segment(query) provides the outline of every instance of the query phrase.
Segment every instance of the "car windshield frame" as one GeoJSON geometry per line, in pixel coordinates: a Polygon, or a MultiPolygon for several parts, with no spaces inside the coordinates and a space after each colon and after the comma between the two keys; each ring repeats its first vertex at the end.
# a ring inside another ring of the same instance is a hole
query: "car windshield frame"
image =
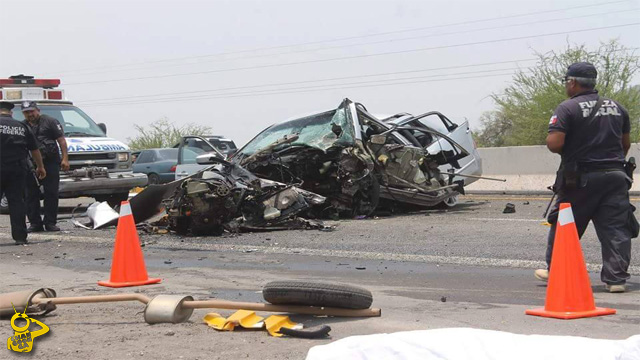
{"type": "MultiPolygon", "coordinates": [[[[106,137],[106,135],[90,117],[79,108],[70,104],[38,104],[41,114],[47,115],[56,119],[62,126],[66,137],[106,137]],[[62,111],[72,111],[80,116],[74,118],[84,120],[87,126],[85,127],[75,127],[72,129],[68,127],[69,123],[65,122],[65,121],[62,111]]],[[[19,121],[24,121],[24,114],[19,109],[13,111],[13,118],[19,121]]]]}
{"type": "Polygon", "coordinates": [[[243,157],[252,155],[286,136],[294,135],[298,135],[298,139],[286,145],[287,147],[304,146],[314,148],[325,152],[335,146],[346,147],[355,145],[355,133],[346,106],[341,106],[335,109],[287,121],[273,125],[261,132],[237,152],[243,157]],[[342,131],[338,137],[332,130],[333,124],[339,125],[342,131]]]}

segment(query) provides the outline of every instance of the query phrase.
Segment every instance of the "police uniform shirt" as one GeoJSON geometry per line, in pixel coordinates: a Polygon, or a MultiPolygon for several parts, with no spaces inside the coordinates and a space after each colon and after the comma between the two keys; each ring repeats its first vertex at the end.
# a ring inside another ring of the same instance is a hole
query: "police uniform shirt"
{"type": "Polygon", "coordinates": [[[26,160],[28,155],[28,151],[38,149],[36,139],[28,126],[21,122],[14,119],[10,116],[6,115],[0,115],[0,156],[2,164],[7,164],[22,160],[26,160]]]}
{"type": "Polygon", "coordinates": [[[576,160],[581,163],[596,167],[606,167],[617,164],[622,165],[626,159],[622,145],[622,135],[630,133],[630,123],[628,111],[614,100],[604,99],[601,106],[590,127],[584,128],[584,122],[589,116],[598,99],[598,90],[591,90],[576,95],[561,103],[556,109],[549,123],[549,132],[559,131],[566,133],[565,143],[562,152],[562,156],[571,156],[580,148],[585,147],[583,154],[576,160]],[[581,139],[587,139],[582,143],[578,143],[581,139]],[[580,136],[581,132],[587,133],[580,136]]]}
{"type": "Polygon", "coordinates": [[[25,122],[31,129],[36,138],[41,145],[41,150],[44,159],[47,161],[53,160],[59,162],[61,161],[58,145],[55,140],[65,135],[64,134],[62,127],[57,119],[41,113],[38,122],[34,124],[28,123],[26,119],[25,122]]]}

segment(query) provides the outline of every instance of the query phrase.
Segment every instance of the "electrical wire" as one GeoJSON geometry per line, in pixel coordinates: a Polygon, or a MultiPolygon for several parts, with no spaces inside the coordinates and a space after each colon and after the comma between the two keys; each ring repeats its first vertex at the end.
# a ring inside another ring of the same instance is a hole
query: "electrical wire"
{"type": "MultiPolygon", "coordinates": [[[[251,59],[312,52],[345,48],[351,48],[363,46],[389,43],[391,42],[396,43],[402,41],[414,40],[463,34],[470,33],[476,33],[482,31],[503,29],[533,25],[537,24],[573,20],[589,17],[610,15],[637,10],[639,8],[633,8],[601,13],[589,14],[585,15],[541,20],[507,25],[466,30],[444,33],[438,33],[426,35],[392,39],[381,40],[370,42],[351,44],[330,46],[326,47],[311,49],[294,50],[290,51],[268,54],[262,54],[258,55],[200,61],[194,64],[190,63],[172,64],[148,67],[150,66],[126,69],[121,71],[145,70],[172,67],[191,66],[214,62],[221,62],[243,60],[251,59]]],[[[72,74],[67,76],[83,76],[97,74],[101,74],[113,72],[113,70],[106,70],[77,74],[72,74]]]]}
{"type": "MultiPolygon", "coordinates": [[[[410,70],[392,72],[358,75],[339,77],[288,82],[272,83],[220,88],[201,90],[151,94],[145,95],[132,95],[119,97],[95,99],[83,100],[82,104],[99,103],[103,103],[115,100],[131,100],[137,98],[150,98],[157,100],[163,96],[167,96],[193,94],[197,94],[235,90],[247,89],[265,87],[293,85],[341,80],[355,79],[373,77],[396,75],[423,72],[445,70],[476,67],[512,63],[517,63],[528,62],[538,60],[538,58],[529,58],[525,59],[519,59],[491,62],[479,63],[453,66],[410,70]]],[[[627,51],[640,49],[639,46],[634,48],[625,48],[614,50],[617,51],[627,51]]],[[[435,74],[440,76],[453,75],[455,74],[435,74]]],[[[396,79],[386,79],[389,80],[398,80],[396,79]]],[[[282,90],[280,89],[272,89],[275,90],[282,90]]]]}
{"type": "MultiPolygon", "coordinates": [[[[475,74],[482,73],[488,73],[504,71],[513,71],[521,68],[517,68],[496,69],[454,73],[446,74],[439,74],[423,76],[410,77],[390,79],[383,79],[367,81],[343,83],[339,84],[330,84],[310,86],[276,89],[268,89],[245,92],[232,92],[213,95],[204,95],[194,96],[148,99],[133,100],[129,103],[136,103],[147,100],[162,101],[168,100],[201,99],[207,99],[213,97],[231,95],[254,94],[258,94],[282,91],[299,90],[304,90],[317,88],[321,88],[346,85],[354,85],[375,84],[387,82],[393,82],[405,80],[412,80],[428,78],[475,74]]],[[[96,103],[102,104],[106,102],[97,101],[96,103]]],[[[91,103],[81,102],[86,105],[91,103]]],[[[120,103],[127,103],[126,102],[118,102],[120,103]]]]}
{"type": "Polygon", "coordinates": [[[615,1],[603,2],[579,6],[574,6],[558,9],[546,10],[496,17],[465,21],[445,24],[382,32],[323,40],[293,44],[267,47],[244,50],[202,55],[171,58],[138,62],[126,64],[95,67],[73,70],[64,70],[56,72],[56,75],[94,70],[118,68],[139,65],[176,61],[197,59],[220,56],[249,53],[253,52],[303,46],[322,44],[341,41],[352,40],[402,33],[419,31],[463,25],[467,25],[528,16],[561,12],[569,10],[575,13],[575,10],[587,8],[611,5],[633,1],[634,0],[619,0],[615,1]]]}
{"type": "Polygon", "coordinates": [[[204,98],[195,98],[176,99],[152,100],[133,102],[100,103],[83,105],[83,107],[116,106],[121,105],[149,104],[156,103],[165,103],[178,101],[182,102],[189,101],[211,99],[221,99],[245,97],[272,95],[289,94],[296,93],[294,94],[332,90],[368,87],[375,87],[397,85],[438,82],[456,80],[472,79],[492,77],[508,76],[512,76],[513,72],[506,72],[508,73],[487,75],[462,77],[442,79],[426,80],[411,81],[381,84],[374,84],[350,86],[341,86],[335,87],[327,86],[326,88],[306,90],[279,91],[268,93],[258,93],[248,92],[244,94],[212,96],[204,98]]]}
{"type": "Polygon", "coordinates": [[[294,62],[234,68],[184,73],[170,74],[150,76],[103,80],[88,81],[84,82],[68,83],[65,85],[79,85],[130,81],[156,79],[185,76],[219,73],[255,69],[259,69],[281,67],[296,65],[337,61],[352,59],[368,58],[388,55],[403,54],[450,48],[455,48],[504,42],[569,34],[633,26],[640,25],[640,22],[589,28],[558,32],[514,37],[456,44],[396,51],[352,56],[310,60],[294,62]]]}
{"type": "Polygon", "coordinates": [[[160,93],[145,95],[137,95],[108,98],[83,100],[83,103],[100,102],[115,100],[126,100],[136,98],[146,98],[144,97],[157,98],[163,96],[183,95],[190,94],[195,94],[224,91],[277,86],[294,85],[308,83],[322,82],[353,79],[373,77],[397,75],[413,73],[466,68],[476,67],[512,63],[517,63],[528,62],[538,60],[537,58],[527,58],[525,59],[516,59],[512,60],[491,62],[452,66],[420,69],[381,73],[348,76],[297,81],[291,82],[269,83],[262,84],[219,88],[203,90],[160,93]]]}

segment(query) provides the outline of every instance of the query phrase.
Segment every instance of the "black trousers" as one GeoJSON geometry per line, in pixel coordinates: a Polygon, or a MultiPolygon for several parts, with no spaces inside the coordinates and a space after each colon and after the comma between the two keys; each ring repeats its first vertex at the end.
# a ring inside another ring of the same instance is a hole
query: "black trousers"
{"type": "Polygon", "coordinates": [[[17,241],[24,241],[27,237],[27,231],[25,218],[26,214],[26,206],[24,200],[25,179],[28,171],[26,159],[19,161],[0,164],[0,194],[4,194],[7,199],[10,213],[10,217],[12,238],[17,241]]]}
{"type": "Polygon", "coordinates": [[[59,199],[59,195],[60,163],[55,161],[46,161],[44,164],[46,172],[46,177],[39,181],[44,189],[44,219],[41,218],[40,194],[40,190],[34,177],[28,175],[27,182],[27,190],[26,194],[27,204],[27,216],[31,225],[39,226],[48,225],[55,225],[57,222],[57,218],[59,199]]]}
{"type": "Polygon", "coordinates": [[[624,171],[610,171],[606,172],[589,172],[582,176],[582,188],[558,193],[558,198],[547,219],[552,225],[549,233],[546,260],[549,267],[551,260],[559,208],[560,203],[567,202],[571,204],[579,237],[583,235],[588,225],[589,221],[593,222],[601,247],[603,265],[601,273],[601,280],[609,285],[622,284],[630,277],[628,271],[631,254],[631,232],[628,226],[628,216],[630,209],[630,204],[628,190],[628,179],[624,171]]]}

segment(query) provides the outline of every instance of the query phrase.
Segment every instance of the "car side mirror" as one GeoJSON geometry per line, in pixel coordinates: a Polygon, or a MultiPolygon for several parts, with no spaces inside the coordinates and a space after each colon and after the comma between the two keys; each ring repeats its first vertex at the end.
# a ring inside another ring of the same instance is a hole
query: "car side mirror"
{"type": "Polygon", "coordinates": [[[106,136],[107,133],[107,129],[105,124],[103,123],[98,123],[97,126],[103,131],[106,136]]]}
{"type": "Polygon", "coordinates": [[[196,157],[196,163],[202,165],[208,165],[221,163],[222,164],[229,164],[227,161],[219,157],[219,155],[215,153],[210,153],[206,154],[200,155],[196,157]]]}

